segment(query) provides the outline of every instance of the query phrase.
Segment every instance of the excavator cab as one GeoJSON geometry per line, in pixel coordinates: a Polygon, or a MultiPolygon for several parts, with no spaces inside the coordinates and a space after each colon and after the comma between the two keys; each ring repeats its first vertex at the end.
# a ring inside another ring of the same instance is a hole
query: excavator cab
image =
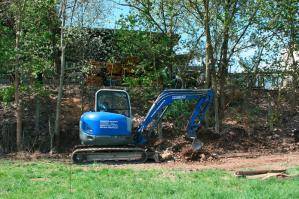
{"type": "Polygon", "coordinates": [[[95,97],[95,112],[87,112],[82,115],[80,121],[80,137],[82,144],[89,145],[105,146],[118,145],[127,145],[132,143],[133,139],[131,133],[132,128],[131,109],[130,100],[129,96],[127,92],[123,90],[109,89],[102,89],[97,91],[95,97]]]}
{"type": "Polygon", "coordinates": [[[100,89],[96,94],[95,107],[95,111],[98,112],[107,112],[119,114],[123,115],[129,118],[131,117],[131,109],[130,100],[129,96],[127,92],[123,90],[107,89],[100,89]]]}

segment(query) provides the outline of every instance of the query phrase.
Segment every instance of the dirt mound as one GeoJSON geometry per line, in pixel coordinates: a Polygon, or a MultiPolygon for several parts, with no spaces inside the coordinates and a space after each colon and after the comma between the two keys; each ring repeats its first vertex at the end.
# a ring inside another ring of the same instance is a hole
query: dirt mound
{"type": "MultiPolygon", "coordinates": [[[[162,142],[160,141],[158,149],[162,153],[171,151],[173,154],[173,159],[179,161],[212,161],[217,159],[225,154],[239,153],[262,154],[289,153],[287,152],[299,151],[299,143],[295,139],[294,133],[284,131],[281,129],[274,129],[274,131],[270,131],[264,127],[256,128],[254,134],[249,134],[243,127],[228,127],[220,134],[216,134],[210,130],[204,130],[200,132],[198,136],[204,144],[201,150],[197,152],[194,151],[191,146],[192,141],[188,139],[183,135],[174,137],[167,133],[164,135],[168,135],[162,142]]],[[[174,132],[169,127],[166,131],[174,132]]]]}

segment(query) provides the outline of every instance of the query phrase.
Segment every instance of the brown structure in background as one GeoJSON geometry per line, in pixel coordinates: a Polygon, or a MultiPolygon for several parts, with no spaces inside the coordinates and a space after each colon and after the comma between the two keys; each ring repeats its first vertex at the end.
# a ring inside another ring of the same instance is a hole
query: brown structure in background
{"type": "Polygon", "coordinates": [[[132,76],[139,61],[139,59],[140,58],[131,56],[124,59],[115,63],[107,62],[101,62],[93,60],[90,61],[90,66],[91,64],[92,68],[89,73],[89,74],[85,79],[85,81],[86,85],[90,86],[107,85],[116,85],[120,84],[122,78],[128,76],[132,76]]]}

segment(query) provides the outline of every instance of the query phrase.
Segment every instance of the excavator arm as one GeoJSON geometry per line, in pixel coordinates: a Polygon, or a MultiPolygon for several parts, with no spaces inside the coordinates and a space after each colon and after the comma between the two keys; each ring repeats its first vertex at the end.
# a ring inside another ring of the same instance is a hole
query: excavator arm
{"type": "Polygon", "coordinates": [[[189,120],[187,128],[187,136],[195,141],[197,137],[196,134],[197,130],[201,127],[206,112],[213,99],[213,91],[210,89],[203,89],[199,90],[191,89],[171,89],[167,90],[164,90],[158,97],[148,112],[143,122],[139,126],[137,130],[137,144],[145,144],[148,142],[143,135],[143,131],[152,123],[153,128],[156,128],[168,107],[175,101],[182,100],[196,100],[197,102],[194,110],[189,120]]]}

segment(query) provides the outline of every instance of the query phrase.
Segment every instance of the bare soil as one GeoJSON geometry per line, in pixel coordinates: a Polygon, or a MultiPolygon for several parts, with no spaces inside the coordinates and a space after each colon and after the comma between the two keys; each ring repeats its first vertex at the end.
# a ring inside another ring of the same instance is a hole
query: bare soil
{"type": "Polygon", "coordinates": [[[230,171],[234,171],[242,169],[272,169],[270,170],[279,169],[286,169],[299,166],[299,151],[294,153],[283,154],[261,155],[261,156],[249,154],[232,154],[219,158],[218,160],[201,162],[181,162],[171,161],[163,163],[156,163],[134,164],[130,164],[108,165],[101,165],[101,168],[115,168],[138,169],[146,169],[144,170],[153,169],[174,169],[192,171],[200,170],[205,169],[222,169],[230,171]]]}
{"type": "MultiPolygon", "coordinates": [[[[83,170],[108,168],[111,169],[129,169],[138,170],[167,169],[189,171],[194,171],[206,169],[221,169],[229,171],[234,171],[246,169],[264,170],[265,169],[275,170],[276,169],[286,169],[295,167],[299,167],[299,152],[291,152],[284,154],[272,154],[244,153],[232,153],[220,156],[216,159],[203,161],[188,161],[190,162],[175,161],[173,160],[159,163],[151,162],[135,164],[115,163],[114,164],[110,163],[108,164],[100,163],[92,164],[92,168],[90,164],[84,165],[79,165],[83,170]]],[[[69,154],[56,154],[52,155],[40,153],[16,153],[7,155],[2,159],[11,160],[19,160],[24,161],[24,163],[31,161],[55,161],[64,163],[69,165],[73,165],[69,157],[69,154]]]]}

